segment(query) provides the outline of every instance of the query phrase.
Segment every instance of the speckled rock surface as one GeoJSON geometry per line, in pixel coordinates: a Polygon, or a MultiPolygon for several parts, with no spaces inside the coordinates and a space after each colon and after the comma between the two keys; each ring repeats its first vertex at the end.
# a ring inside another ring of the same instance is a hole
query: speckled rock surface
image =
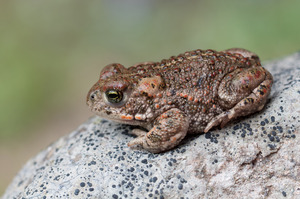
{"type": "Polygon", "coordinates": [[[220,130],[215,129],[207,133],[188,137],[174,150],[160,154],[152,154],[146,151],[134,150],[127,147],[127,143],[133,138],[129,133],[132,127],[114,123],[94,117],[81,126],[75,131],[57,141],[28,162],[15,178],[4,194],[3,199],[20,198],[140,198],[227,198],[300,198],[300,135],[299,131],[300,121],[300,52],[278,61],[268,63],[264,65],[273,74],[274,83],[269,102],[263,111],[246,118],[242,118],[220,130]]]}

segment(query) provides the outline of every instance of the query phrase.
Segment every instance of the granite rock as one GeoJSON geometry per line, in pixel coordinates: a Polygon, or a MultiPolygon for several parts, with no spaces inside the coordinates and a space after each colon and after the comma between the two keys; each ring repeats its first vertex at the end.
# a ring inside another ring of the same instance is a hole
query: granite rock
{"type": "Polygon", "coordinates": [[[209,133],[189,136],[176,149],[160,154],[154,154],[138,149],[133,150],[127,147],[127,143],[134,137],[130,133],[133,127],[115,123],[95,117],[90,119],[75,131],[63,137],[38,154],[25,165],[10,184],[2,198],[6,199],[17,198],[153,198],[161,199],[166,198],[259,198],[300,198],[300,135],[299,131],[300,121],[300,52],[280,60],[267,63],[263,65],[273,74],[274,84],[266,107],[260,112],[247,117],[241,118],[221,129],[213,129],[209,133]]]}

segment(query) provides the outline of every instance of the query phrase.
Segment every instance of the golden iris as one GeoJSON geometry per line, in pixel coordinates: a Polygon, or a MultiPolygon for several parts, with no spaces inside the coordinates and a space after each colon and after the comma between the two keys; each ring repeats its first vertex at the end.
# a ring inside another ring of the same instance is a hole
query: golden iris
{"type": "Polygon", "coordinates": [[[112,103],[119,103],[123,98],[123,93],[121,91],[113,90],[109,90],[105,92],[106,96],[108,101],[112,103]]]}

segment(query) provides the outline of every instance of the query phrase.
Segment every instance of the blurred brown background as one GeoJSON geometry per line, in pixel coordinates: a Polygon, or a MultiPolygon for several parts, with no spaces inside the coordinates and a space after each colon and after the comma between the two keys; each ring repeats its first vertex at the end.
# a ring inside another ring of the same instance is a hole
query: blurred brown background
{"type": "Polygon", "coordinates": [[[88,1],[76,0],[47,0],[43,1],[31,0],[0,0],[0,7],[0,159],[1,163],[0,176],[0,196],[13,177],[26,161],[60,137],[69,133],[92,115],[85,105],[85,98],[88,90],[97,79],[102,67],[112,62],[119,62],[127,66],[144,61],[156,61],[190,50],[200,48],[221,50],[233,47],[242,47],[256,52],[263,61],[281,57],[299,50],[300,21],[300,1],[296,0],[281,1],[277,0],[228,0],[224,1],[204,0],[93,0],[88,1]]]}

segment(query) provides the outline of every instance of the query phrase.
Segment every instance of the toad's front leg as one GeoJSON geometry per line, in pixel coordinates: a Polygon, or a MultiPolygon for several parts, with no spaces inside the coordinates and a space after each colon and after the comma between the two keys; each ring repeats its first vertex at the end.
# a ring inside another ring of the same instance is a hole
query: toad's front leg
{"type": "Polygon", "coordinates": [[[174,108],[165,112],[156,118],[154,122],[153,127],[148,133],[144,132],[138,129],[134,129],[132,133],[139,136],[127,144],[128,146],[141,145],[145,149],[153,153],[157,153],[165,151],[174,148],[186,135],[188,130],[189,124],[189,120],[183,112],[176,108],[174,108]]]}

